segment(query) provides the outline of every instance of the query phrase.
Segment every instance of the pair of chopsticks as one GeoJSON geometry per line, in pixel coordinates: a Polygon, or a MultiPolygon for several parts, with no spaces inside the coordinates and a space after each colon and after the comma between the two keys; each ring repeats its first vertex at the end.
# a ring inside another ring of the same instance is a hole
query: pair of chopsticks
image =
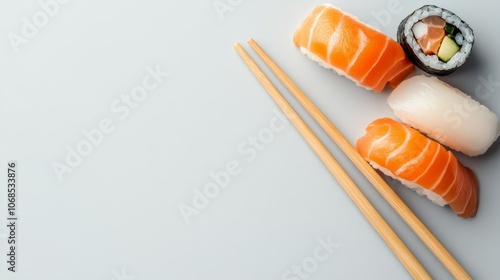
{"type": "MultiPolygon", "coordinates": [[[[251,47],[309,113],[365,176],[422,241],[456,279],[473,279],[469,275],[399,197],[374,169],[367,163],[350,143],[298,87],[264,51],[254,40],[250,38],[248,42],[251,47]]],[[[311,130],[287,102],[245,50],[238,43],[233,46],[263,86],[287,116],[310,146],[354,202],[412,276],[416,279],[432,279],[425,269],[372,205],[348,175],[311,130]]]]}

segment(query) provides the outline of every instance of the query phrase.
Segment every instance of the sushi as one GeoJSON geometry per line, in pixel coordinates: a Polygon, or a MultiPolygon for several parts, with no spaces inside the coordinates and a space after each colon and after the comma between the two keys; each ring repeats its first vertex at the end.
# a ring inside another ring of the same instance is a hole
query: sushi
{"type": "Polygon", "coordinates": [[[428,136],[455,150],[470,156],[475,156],[484,154],[500,135],[500,121],[495,114],[468,95],[442,81],[435,77],[427,77],[423,75],[418,75],[405,80],[392,91],[387,100],[388,105],[393,109],[395,115],[403,122],[424,133],[428,136]]]}
{"type": "Polygon", "coordinates": [[[427,73],[437,75],[448,75],[464,64],[471,52],[474,41],[474,33],[468,24],[463,21],[456,15],[448,10],[432,5],[425,5],[406,17],[399,25],[397,35],[397,39],[412,62],[427,73]]]}
{"type": "Polygon", "coordinates": [[[406,186],[414,190],[420,195],[424,195],[435,204],[441,206],[449,205],[452,210],[459,216],[465,218],[474,217],[478,209],[478,187],[476,178],[472,170],[460,163],[453,154],[437,142],[431,140],[416,130],[406,125],[389,118],[382,118],[374,121],[367,126],[365,135],[358,139],[356,147],[362,157],[374,167],[387,175],[400,181],[406,186]]]}
{"type": "Polygon", "coordinates": [[[379,93],[388,84],[392,87],[396,86],[415,68],[406,56],[402,48],[396,41],[356,19],[356,18],[328,4],[324,4],[315,8],[296,31],[293,38],[294,44],[299,47],[302,52],[325,68],[332,69],[338,73],[354,81],[357,85],[379,93]]]}

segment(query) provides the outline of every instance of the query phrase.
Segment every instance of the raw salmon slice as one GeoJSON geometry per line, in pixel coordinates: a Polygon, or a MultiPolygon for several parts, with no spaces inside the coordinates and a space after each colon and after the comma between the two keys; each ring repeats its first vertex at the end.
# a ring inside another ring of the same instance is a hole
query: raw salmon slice
{"type": "Polygon", "coordinates": [[[360,21],[354,17],[328,4],[324,4],[315,8],[296,31],[292,42],[313,60],[318,62],[323,66],[334,70],[339,74],[347,77],[366,89],[380,92],[389,83],[393,88],[406,77],[413,69],[413,64],[409,61],[400,45],[394,40],[360,21]]]}
{"type": "Polygon", "coordinates": [[[410,127],[389,118],[381,118],[369,124],[366,130],[366,134],[357,141],[356,147],[362,157],[373,166],[387,175],[399,180],[405,185],[424,195],[436,204],[442,206],[448,204],[457,215],[464,218],[474,217],[478,209],[478,186],[476,178],[472,170],[460,163],[453,154],[438,143],[428,138],[416,130],[410,127]]]}
{"type": "Polygon", "coordinates": [[[437,54],[442,41],[445,36],[445,32],[444,28],[446,24],[445,20],[438,16],[430,16],[421,20],[421,22],[427,25],[427,33],[418,39],[417,41],[421,48],[423,53],[427,55],[437,54]]]}

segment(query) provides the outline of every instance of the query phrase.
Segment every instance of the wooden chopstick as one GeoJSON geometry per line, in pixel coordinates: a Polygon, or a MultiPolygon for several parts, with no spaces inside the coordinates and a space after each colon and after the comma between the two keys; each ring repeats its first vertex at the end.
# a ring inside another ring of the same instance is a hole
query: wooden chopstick
{"type": "Polygon", "coordinates": [[[456,279],[473,279],[465,270],[453,257],[438,240],[415,215],[378,173],[368,164],[350,143],[312,102],[284,72],[264,51],[252,38],[248,43],[252,48],[281,81],[299,101],[314,118],[331,138],[350,159],[394,209],[409,226],[422,241],[456,279]]]}
{"type": "Polygon", "coordinates": [[[337,180],[349,196],[391,249],[412,276],[416,279],[432,279],[425,269],[399,238],[359,189],[348,175],[320,141],[287,102],[256,64],[239,44],[235,44],[235,49],[275,101],[280,107],[325,165],[331,173],[337,180]]]}

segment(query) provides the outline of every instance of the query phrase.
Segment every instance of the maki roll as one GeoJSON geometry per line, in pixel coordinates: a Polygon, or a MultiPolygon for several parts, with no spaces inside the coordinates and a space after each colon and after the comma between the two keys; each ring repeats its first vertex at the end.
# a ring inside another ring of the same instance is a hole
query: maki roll
{"type": "Polygon", "coordinates": [[[447,75],[453,72],[464,63],[470,54],[474,41],[474,34],[472,29],[456,15],[450,11],[433,5],[426,5],[414,11],[399,24],[397,35],[397,40],[402,46],[406,54],[411,61],[425,72],[436,75],[447,75]]]}

